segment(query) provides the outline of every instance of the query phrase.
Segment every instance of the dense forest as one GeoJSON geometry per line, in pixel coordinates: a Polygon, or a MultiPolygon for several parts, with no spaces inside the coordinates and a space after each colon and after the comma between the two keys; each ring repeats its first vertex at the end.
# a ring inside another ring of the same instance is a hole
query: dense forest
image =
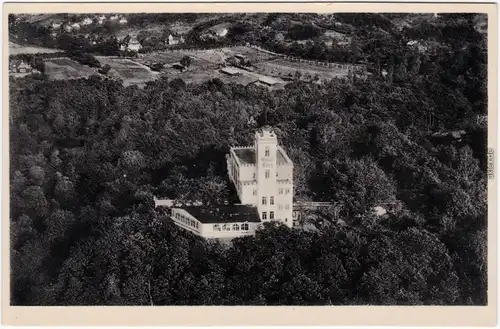
{"type": "MultiPolygon", "coordinates": [[[[200,84],[186,84],[181,80],[163,78],[147,84],[143,89],[94,76],[80,80],[52,81],[41,75],[10,80],[10,145],[11,305],[342,305],[365,304],[390,305],[486,305],[487,299],[486,123],[478,119],[487,113],[485,36],[476,35],[456,42],[445,42],[449,50],[430,61],[399,48],[407,61],[392,62],[389,76],[372,75],[369,79],[332,80],[319,85],[297,81],[276,92],[252,85],[225,84],[216,79],[200,84]],[[153,196],[219,202],[235,196],[226,177],[225,155],[231,145],[250,145],[255,129],[265,123],[272,125],[294,163],[296,200],[333,201],[337,208],[316,213],[324,224],[317,233],[268,224],[254,236],[235,239],[229,244],[205,240],[175,227],[153,204],[153,196]],[[399,203],[401,208],[382,219],[368,211],[376,205],[399,203]],[[462,140],[445,140],[432,137],[435,132],[465,130],[462,140]],[[427,69],[409,69],[412,60],[427,69]]],[[[475,31],[468,19],[468,34],[475,31]]]]}

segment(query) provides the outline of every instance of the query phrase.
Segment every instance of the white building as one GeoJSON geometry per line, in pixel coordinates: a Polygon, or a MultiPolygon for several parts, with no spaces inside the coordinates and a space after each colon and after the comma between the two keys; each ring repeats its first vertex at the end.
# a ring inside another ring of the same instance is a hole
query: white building
{"type": "Polygon", "coordinates": [[[227,158],[228,170],[230,179],[234,184],[242,204],[251,205],[257,207],[261,221],[277,220],[290,227],[293,225],[293,164],[282,147],[278,145],[276,133],[270,128],[265,127],[256,132],[253,146],[241,147],[232,147],[227,158]]]}
{"type": "Polygon", "coordinates": [[[249,235],[253,235],[261,223],[256,207],[241,205],[212,205],[208,207],[198,206],[194,206],[179,208],[172,208],[171,217],[176,225],[205,238],[234,238],[249,235]]]}
{"type": "MultiPolygon", "coordinates": [[[[219,205],[176,207],[171,208],[171,217],[175,224],[200,236],[207,238],[234,238],[253,234],[265,221],[278,221],[292,228],[295,217],[293,206],[293,164],[283,148],[278,145],[276,133],[269,127],[264,127],[256,132],[253,146],[237,147],[232,147],[226,157],[229,177],[237,191],[241,204],[235,205],[219,205]]],[[[155,206],[162,205],[162,200],[155,199],[155,206]]]]}
{"type": "Polygon", "coordinates": [[[127,24],[128,22],[126,18],[125,17],[121,17],[119,21],[119,24],[127,24]]]}
{"type": "Polygon", "coordinates": [[[103,24],[106,19],[106,16],[102,15],[99,17],[98,18],[98,24],[103,24]]]}

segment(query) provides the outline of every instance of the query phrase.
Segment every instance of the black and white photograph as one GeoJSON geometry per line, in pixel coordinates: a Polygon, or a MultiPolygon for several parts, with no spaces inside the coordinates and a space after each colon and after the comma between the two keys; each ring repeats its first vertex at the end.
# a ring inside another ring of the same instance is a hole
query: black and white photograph
{"type": "Polygon", "coordinates": [[[9,280],[11,306],[488,306],[488,180],[493,178],[493,149],[488,147],[488,15],[484,13],[415,12],[183,12],[100,12],[96,3],[95,12],[11,13],[8,17],[8,88],[9,171],[4,181],[9,185],[9,280]]]}

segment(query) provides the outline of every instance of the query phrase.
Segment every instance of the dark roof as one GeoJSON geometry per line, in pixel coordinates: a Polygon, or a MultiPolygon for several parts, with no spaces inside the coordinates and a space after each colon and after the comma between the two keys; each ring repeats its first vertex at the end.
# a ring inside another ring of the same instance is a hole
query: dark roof
{"type": "MultiPolygon", "coordinates": [[[[256,160],[255,151],[253,148],[235,148],[234,151],[236,155],[240,160],[243,164],[256,164],[256,160]]],[[[278,165],[282,165],[287,163],[287,161],[284,155],[281,150],[278,147],[277,152],[277,163],[278,165]]]]}
{"type": "Polygon", "coordinates": [[[202,223],[228,223],[239,222],[237,223],[246,222],[259,222],[261,221],[256,207],[243,205],[210,205],[206,207],[200,206],[181,207],[186,211],[202,223]]]}
{"type": "Polygon", "coordinates": [[[255,164],[256,162],[255,152],[254,149],[250,148],[242,148],[240,149],[234,149],[235,155],[239,158],[242,163],[247,164],[255,164]]]}

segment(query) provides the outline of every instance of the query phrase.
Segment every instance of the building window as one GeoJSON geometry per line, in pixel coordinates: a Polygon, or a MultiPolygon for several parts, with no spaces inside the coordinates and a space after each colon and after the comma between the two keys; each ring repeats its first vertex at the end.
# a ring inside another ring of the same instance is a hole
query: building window
{"type": "Polygon", "coordinates": [[[249,229],[249,227],[247,223],[243,223],[242,225],[241,223],[241,230],[244,231],[248,231],[249,229]]]}
{"type": "Polygon", "coordinates": [[[262,197],[262,205],[266,205],[267,203],[267,197],[262,197]]]}
{"type": "Polygon", "coordinates": [[[199,227],[199,226],[198,222],[195,222],[195,226],[197,230],[199,227]]]}
{"type": "Polygon", "coordinates": [[[287,222],[287,218],[285,218],[285,222],[287,222]]]}
{"type": "Polygon", "coordinates": [[[270,205],[274,205],[274,196],[270,196],[270,205]]]}
{"type": "Polygon", "coordinates": [[[256,174],[254,172],[253,175],[253,179],[255,179],[256,174]]]}
{"type": "Polygon", "coordinates": [[[253,191],[253,195],[256,196],[257,195],[257,191],[255,188],[253,191]]]}
{"type": "Polygon", "coordinates": [[[269,215],[269,219],[272,220],[274,219],[274,211],[270,211],[269,215]]]}
{"type": "Polygon", "coordinates": [[[262,218],[263,220],[267,220],[267,212],[263,212],[262,214],[262,218]]]}
{"type": "Polygon", "coordinates": [[[279,190],[279,194],[283,194],[283,190],[284,192],[283,188],[280,188],[279,190]]]}
{"type": "Polygon", "coordinates": [[[287,209],[289,209],[289,204],[285,204],[285,209],[289,210],[287,209]]]}
{"type": "Polygon", "coordinates": [[[266,169],[265,173],[265,177],[266,179],[270,177],[270,170],[268,169],[266,169]]]}
{"type": "Polygon", "coordinates": [[[216,231],[221,231],[219,224],[214,224],[213,226],[213,230],[216,231]]]}
{"type": "Polygon", "coordinates": [[[270,151],[269,147],[266,147],[265,150],[265,156],[268,157],[270,156],[270,151]]]}
{"type": "Polygon", "coordinates": [[[232,229],[234,231],[239,231],[239,225],[237,224],[233,224],[232,229]]]}
{"type": "Polygon", "coordinates": [[[222,231],[230,231],[230,225],[228,224],[224,224],[222,227],[222,231]]]}
{"type": "Polygon", "coordinates": [[[290,189],[288,188],[286,188],[286,194],[289,194],[290,193],[290,189]]]}
{"type": "Polygon", "coordinates": [[[279,210],[282,210],[283,209],[283,205],[281,204],[278,205],[279,210]]]}

